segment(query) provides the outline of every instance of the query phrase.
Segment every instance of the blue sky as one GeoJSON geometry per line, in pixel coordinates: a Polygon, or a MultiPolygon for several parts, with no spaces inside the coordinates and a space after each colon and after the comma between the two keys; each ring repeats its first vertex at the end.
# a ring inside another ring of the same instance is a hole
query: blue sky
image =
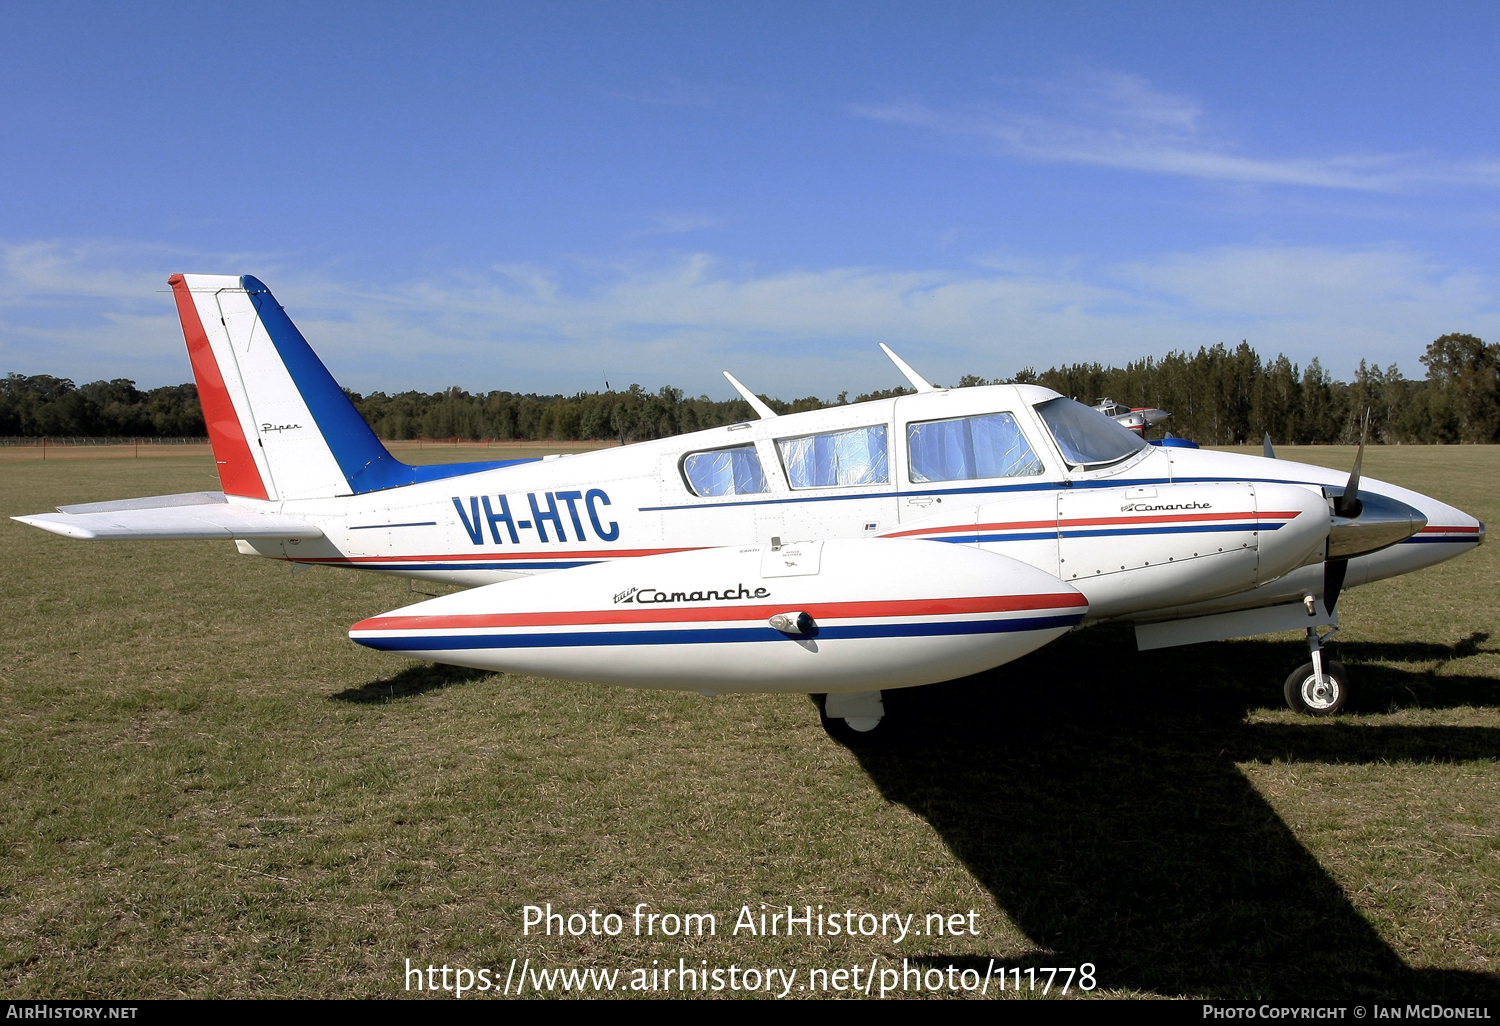
{"type": "Polygon", "coordinates": [[[172,272],[254,273],[270,286],[342,383],[362,391],[461,387],[568,393],[637,382],[726,397],[725,367],[757,390],[784,397],[893,386],[902,381],[874,346],[883,340],[938,382],[1081,360],[1109,362],[1238,340],[1349,376],[1362,357],[1420,376],[1425,343],[1450,330],[1500,340],[1500,142],[1495,88],[1500,12],[1484,4],[553,4],[271,4],[186,11],[179,5],[9,5],[0,23],[0,370],[173,384],[191,376],[164,279],[172,272]]]}

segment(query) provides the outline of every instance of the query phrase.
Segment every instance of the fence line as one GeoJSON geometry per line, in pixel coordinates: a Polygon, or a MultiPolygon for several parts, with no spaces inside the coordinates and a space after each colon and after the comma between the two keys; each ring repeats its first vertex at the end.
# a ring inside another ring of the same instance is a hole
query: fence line
{"type": "Polygon", "coordinates": [[[25,436],[0,436],[0,447],[110,446],[131,445],[204,445],[210,440],[206,437],[136,437],[130,436],[114,437],[62,436],[58,437],[50,436],[35,437],[25,436]]]}

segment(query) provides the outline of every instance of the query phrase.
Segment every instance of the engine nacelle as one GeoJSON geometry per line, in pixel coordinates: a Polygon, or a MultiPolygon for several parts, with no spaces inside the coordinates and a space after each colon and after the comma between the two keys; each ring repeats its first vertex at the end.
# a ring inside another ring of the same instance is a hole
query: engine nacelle
{"type": "Polygon", "coordinates": [[[946,541],[1010,555],[1052,574],[1085,593],[1093,620],[1191,601],[1202,601],[1247,591],[1321,558],[1330,527],[1328,505],[1319,489],[1303,485],[1262,482],[1193,482],[1120,487],[1074,486],[1049,495],[1023,494],[906,525],[892,534],[946,541]]]}
{"type": "Polygon", "coordinates": [[[1083,594],[1053,576],[1005,555],[934,542],[871,538],[701,550],[612,561],[491,585],[418,603],[353,625],[349,636],[358,643],[420,659],[493,670],[650,688],[808,693],[891,689],[953,679],[1011,661],[1053,640],[1081,621],[1089,609],[1083,594]]]}
{"type": "Polygon", "coordinates": [[[1075,489],[1058,497],[1059,577],[1087,595],[1094,617],[1110,617],[1185,601],[1200,601],[1246,591],[1288,573],[1312,559],[1320,560],[1329,529],[1328,505],[1318,490],[1304,486],[1264,482],[1207,482],[1110,489],[1075,489]]]}

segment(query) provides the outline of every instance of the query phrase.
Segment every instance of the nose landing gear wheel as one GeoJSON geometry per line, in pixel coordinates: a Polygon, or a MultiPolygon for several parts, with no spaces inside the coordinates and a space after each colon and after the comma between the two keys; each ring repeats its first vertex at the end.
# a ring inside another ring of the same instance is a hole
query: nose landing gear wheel
{"type": "Polygon", "coordinates": [[[1319,686],[1313,664],[1309,662],[1300,667],[1287,678],[1284,687],[1284,696],[1289,707],[1299,713],[1312,716],[1330,716],[1338,713],[1345,705],[1349,696],[1348,673],[1343,664],[1335,660],[1323,659],[1323,684],[1319,686]]]}

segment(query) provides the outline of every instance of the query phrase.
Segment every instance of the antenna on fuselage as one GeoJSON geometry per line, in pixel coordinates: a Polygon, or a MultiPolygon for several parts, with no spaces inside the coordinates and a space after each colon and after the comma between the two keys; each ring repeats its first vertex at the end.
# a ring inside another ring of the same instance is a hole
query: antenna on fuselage
{"type": "Polygon", "coordinates": [[[722,372],[724,376],[744,400],[749,404],[760,419],[776,418],[777,414],[745,386],[726,370],[722,372]]]}
{"type": "Polygon", "coordinates": [[[880,347],[912,385],[918,393],[937,391],[936,387],[924,379],[909,365],[903,360],[888,346],[884,343],[879,343],[880,347]]]}

